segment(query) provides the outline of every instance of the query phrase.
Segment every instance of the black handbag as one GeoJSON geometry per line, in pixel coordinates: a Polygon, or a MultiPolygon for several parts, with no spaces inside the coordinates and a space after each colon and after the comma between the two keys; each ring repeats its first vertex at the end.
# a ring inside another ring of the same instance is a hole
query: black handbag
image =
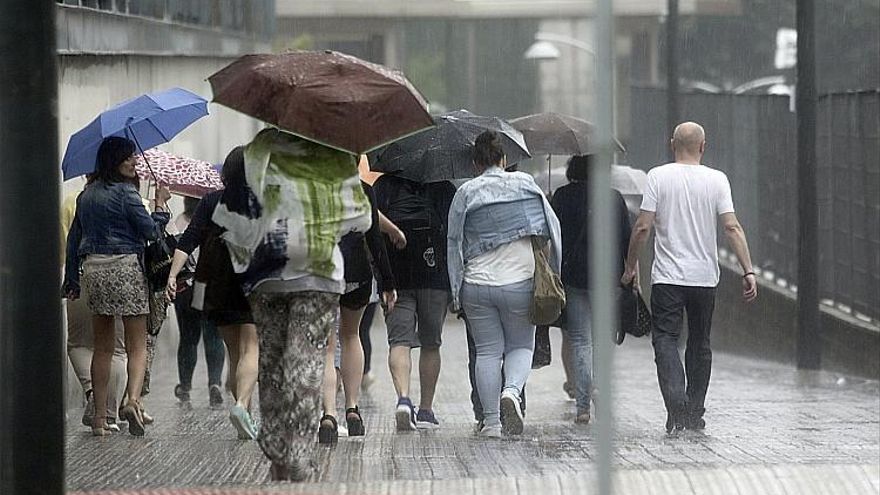
{"type": "Polygon", "coordinates": [[[158,239],[147,244],[144,254],[144,262],[147,280],[151,292],[155,292],[164,291],[166,286],[171,267],[174,252],[177,246],[177,241],[175,237],[169,234],[163,229],[158,239]]]}
{"type": "Polygon", "coordinates": [[[551,345],[548,326],[538,325],[535,331],[535,343],[531,368],[534,369],[539,369],[551,364],[552,353],[551,352],[551,345]]]}
{"type": "Polygon", "coordinates": [[[616,331],[615,339],[615,343],[620,345],[627,334],[637,337],[642,337],[648,335],[651,331],[653,323],[651,314],[640,292],[632,285],[621,289],[618,300],[619,310],[619,319],[616,331]]]}

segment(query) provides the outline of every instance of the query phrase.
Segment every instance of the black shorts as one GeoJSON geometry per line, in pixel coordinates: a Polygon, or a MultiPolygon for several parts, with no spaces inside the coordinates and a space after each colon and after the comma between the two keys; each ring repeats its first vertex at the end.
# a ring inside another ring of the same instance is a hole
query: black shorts
{"type": "Polygon", "coordinates": [[[218,327],[233,325],[255,324],[255,321],[251,311],[233,310],[213,310],[205,313],[205,317],[213,324],[218,327]]]}
{"type": "Polygon", "coordinates": [[[371,297],[372,283],[368,282],[351,291],[341,295],[339,301],[341,306],[347,309],[357,310],[366,306],[369,302],[371,297]]]}

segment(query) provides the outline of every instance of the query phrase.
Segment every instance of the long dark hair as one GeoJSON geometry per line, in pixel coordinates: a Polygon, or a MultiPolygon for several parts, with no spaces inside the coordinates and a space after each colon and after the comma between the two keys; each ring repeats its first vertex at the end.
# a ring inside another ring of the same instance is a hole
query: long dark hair
{"type": "Polygon", "coordinates": [[[134,143],[126,138],[111,136],[103,139],[98,151],[96,165],[95,178],[106,183],[127,182],[130,180],[122,175],[119,171],[119,165],[134,154],[136,148],[134,143]]]}
{"type": "Polygon", "coordinates": [[[238,213],[254,218],[261,216],[261,207],[247,184],[244,159],[244,146],[237,146],[230,151],[225,160],[221,172],[221,179],[225,187],[222,200],[229,210],[238,213]]]}
{"type": "Polygon", "coordinates": [[[484,169],[493,166],[497,165],[502,161],[504,154],[501,144],[501,141],[496,132],[488,130],[477,136],[474,146],[473,156],[473,160],[476,165],[484,169]]]}
{"type": "Polygon", "coordinates": [[[566,171],[566,177],[569,182],[584,181],[588,180],[589,170],[593,161],[593,155],[574,155],[568,161],[566,171]]]}
{"type": "Polygon", "coordinates": [[[226,188],[239,186],[246,183],[245,169],[244,165],[243,146],[237,146],[231,150],[225,159],[221,171],[221,180],[226,188]]]}

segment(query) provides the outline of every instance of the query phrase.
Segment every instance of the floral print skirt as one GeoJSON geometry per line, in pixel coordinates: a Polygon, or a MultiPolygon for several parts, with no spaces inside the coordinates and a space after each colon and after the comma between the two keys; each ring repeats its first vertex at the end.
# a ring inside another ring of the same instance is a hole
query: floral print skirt
{"type": "Polygon", "coordinates": [[[88,255],[83,265],[82,283],[88,295],[88,305],[93,314],[107,316],[132,316],[145,315],[149,313],[147,281],[137,255],[133,254],[122,254],[118,255],[88,255]]]}

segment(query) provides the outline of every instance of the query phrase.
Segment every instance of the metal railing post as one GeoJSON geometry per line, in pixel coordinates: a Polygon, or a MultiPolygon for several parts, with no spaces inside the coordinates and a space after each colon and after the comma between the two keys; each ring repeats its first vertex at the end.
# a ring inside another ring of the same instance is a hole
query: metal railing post
{"type": "Polygon", "coordinates": [[[612,370],[612,357],[613,349],[610,330],[613,326],[616,312],[616,299],[614,295],[614,249],[618,244],[615,239],[616,229],[612,228],[611,166],[613,153],[614,106],[614,20],[611,0],[598,0],[596,4],[596,40],[597,54],[596,103],[597,159],[590,173],[590,207],[592,211],[590,238],[594,240],[590,255],[590,276],[592,319],[592,328],[597,329],[594,347],[596,383],[602,398],[597,404],[598,448],[597,464],[598,478],[598,494],[609,495],[612,491],[613,423],[612,407],[613,399],[612,370]]]}

